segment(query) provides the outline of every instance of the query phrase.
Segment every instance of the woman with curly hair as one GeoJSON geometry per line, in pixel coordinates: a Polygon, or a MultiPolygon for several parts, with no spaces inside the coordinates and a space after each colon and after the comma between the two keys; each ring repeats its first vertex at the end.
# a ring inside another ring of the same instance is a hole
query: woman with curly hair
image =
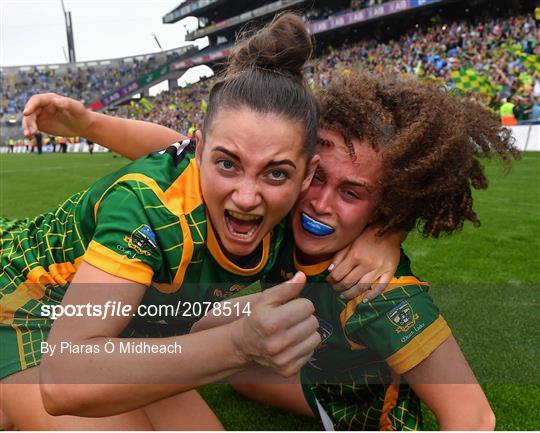
{"type": "Polygon", "coordinates": [[[323,341],[294,383],[288,384],[261,370],[236,378],[235,388],[243,394],[259,401],[303,414],[319,417],[327,429],[346,430],[397,430],[422,428],[421,399],[435,414],[442,430],[494,429],[495,417],[483,392],[444,319],[428,293],[429,286],[412,274],[410,261],[403,252],[394,278],[382,294],[369,303],[363,303],[360,296],[347,302],[325,286],[326,269],[334,253],[345,246],[369,225],[380,227],[379,234],[395,231],[409,231],[416,227],[427,238],[460,231],[467,220],[477,226],[481,223],[473,208],[472,189],[486,189],[488,182],[478,158],[496,156],[507,165],[519,155],[508,130],[502,129],[496,117],[478,105],[416,81],[364,74],[352,74],[332,82],[319,96],[321,107],[319,155],[321,159],[310,188],[302,193],[292,213],[295,248],[286,248],[275,281],[299,270],[307,274],[308,282],[301,295],[314,303],[323,341]]]}

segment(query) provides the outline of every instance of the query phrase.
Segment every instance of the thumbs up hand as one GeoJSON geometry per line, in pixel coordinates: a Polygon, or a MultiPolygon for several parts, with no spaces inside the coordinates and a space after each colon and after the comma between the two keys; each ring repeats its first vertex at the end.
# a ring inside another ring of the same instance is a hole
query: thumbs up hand
{"type": "Polygon", "coordinates": [[[318,322],[314,315],[314,307],[311,301],[303,298],[298,298],[306,282],[306,276],[299,271],[292,279],[262,292],[261,296],[252,309],[252,314],[241,319],[242,323],[239,334],[235,339],[237,347],[246,359],[273,369],[282,376],[288,377],[297,373],[300,369],[310,358],[321,340],[317,331],[318,327],[318,322]]]}

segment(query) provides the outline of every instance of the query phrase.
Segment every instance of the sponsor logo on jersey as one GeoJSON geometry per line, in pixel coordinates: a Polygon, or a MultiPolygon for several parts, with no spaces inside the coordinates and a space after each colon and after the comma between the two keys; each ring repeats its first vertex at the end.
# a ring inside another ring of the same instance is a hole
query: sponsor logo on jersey
{"type": "Polygon", "coordinates": [[[402,301],[395,307],[386,314],[391,323],[396,326],[395,330],[398,333],[406,332],[415,325],[416,321],[419,317],[418,314],[415,314],[410,304],[406,301],[402,301]]]}
{"type": "Polygon", "coordinates": [[[133,231],[130,236],[125,236],[123,241],[127,242],[129,248],[133,249],[137,254],[142,255],[150,256],[150,251],[157,248],[157,244],[156,240],[155,235],[152,230],[148,225],[143,224],[133,231]]]}

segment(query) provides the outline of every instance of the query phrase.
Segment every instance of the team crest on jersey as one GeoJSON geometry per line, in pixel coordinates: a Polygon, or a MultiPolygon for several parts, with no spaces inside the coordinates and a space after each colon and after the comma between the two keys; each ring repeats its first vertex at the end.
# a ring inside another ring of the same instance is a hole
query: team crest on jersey
{"type": "Polygon", "coordinates": [[[410,305],[407,301],[403,301],[387,313],[388,318],[396,327],[395,329],[397,333],[407,332],[408,330],[414,326],[419,317],[417,313],[416,315],[410,305]]]}
{"type": "Polygon", "coordinates": [[[142,255],[150,256],[150,251],[157,248],[157,245],[155,235],[152,230],[148,225],[143,224],[133,231],[130,236],[125,236],[123,241],[127,242],[129,248],[133,249],[137,254],[142,255]]]}

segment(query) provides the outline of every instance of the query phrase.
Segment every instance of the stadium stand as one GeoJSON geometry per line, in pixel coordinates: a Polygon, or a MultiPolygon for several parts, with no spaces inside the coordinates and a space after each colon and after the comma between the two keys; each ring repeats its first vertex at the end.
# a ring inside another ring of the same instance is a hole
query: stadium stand
{"type": "MultiPolygon", "coordinates": [[[[189,135],[201,125],[205,112],[208,92],[213,80],[205,79],[183,88],[174,87],[154,97],[144,96],[134,100],[130,94],[174,73],[178,76],[193,65],[208,64],[217,72],[228,54],[235,35],[247,21],[252,26],[269,19],[280,9],[295,9],[303,13],[317,41],[316,58],[306,66],[306,78],[313,89],[324,87],[335,74],[347,74],[356,69],[405,75],[432,82],[451,91],[468,92],[470,97],[494,111],[505,115],[502,120],[512,125],[540,122],[540,17],[534,15],[534,2],[525,0],[514,4],[513,10],[503,1],[489,2],[491,7],[487,9],[485,0],[449,2],[434,0],[421,2],[412,0],[401,1],[351,0],[309,2],[309,10],[304,1],[289,0],[228,2],[221,0],[198,0],[183,3],[163,17],[163,22],[174,23],[187,16],[196,16],[199,20],[199,28],[188,34],[187,39],[208,35],[210,45],[201,51],[188,53],[181,57],[157,58],[155,54],[128,65],[124,58],[100,67],[89,65],[74,75],[68,73],[69,67],[60,72],[21,69],[3,94],[2,111],[10,114],[20,109],[29,96],[37,91],[54,91],[86,101],[98,96],[92,108],[113,110],[118,115],[157,122],[189,135]],[[125,85],[131,81],[134,87],[127,89],[125,85]],[[120,82],[125,88],[117,88],[120,82]]],[[[2,80],[9,80],[3,71],[2,80]]]]}
{"type": "MultiPolygon", "coordinates": [[[[432,81],[451,90],[470,91],[470,96],[496,112],[505,100],[514,101],[516,119],[521,122],[538,120],[540,107],[540,57],[536,57],[536,64],[530,64],[528,58],[539,54],[539,27],[532,14],[478,21],[455,21],[448,23],[439,23],[428,28],[412,28],[396,40],[379,43],[374,39],[367,39],[344,45],[338,49],[328,46],[323,50],[323,54],[307,65],[306,77],[313,89],[324,87],[335,74],[346,74],[355,69],[367,69],[373,72],[385,71],[396,74],[414,76],[422,80],[432,81]],[[461,71],[474,71],[472,84],[465,86],[461,71]]],[[[200,126],[203,116],[204,106],[211,80],[204,80],[185,88],[163,93],[156,97],[122,106],[116,113],[126,117],[151,120],[186,132],[200,126]]]]}
{"type": "Polygon", "coordinates": [[[192,47],[188,46],[172,50],[127,58],[112,59],[89,62],[80,62],[76,64],[58,65],[7,67],[1,69],[2,91],[2,113],[12,114],[21,111],[28,98],[36,93],[53,92],[79,99],[84,102],[88,102],[155,68],[165,62],[175,61],[192,47]]]}

